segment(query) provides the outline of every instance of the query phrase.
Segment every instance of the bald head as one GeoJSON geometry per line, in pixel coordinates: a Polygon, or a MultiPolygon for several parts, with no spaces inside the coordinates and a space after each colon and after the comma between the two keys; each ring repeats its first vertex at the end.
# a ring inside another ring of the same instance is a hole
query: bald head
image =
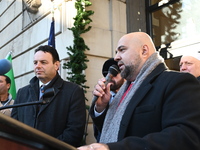
{"type": "Polygon", "coordinates": [[[149,35],[143,32],[135,32],[124,35],[120,40],[119,40],[117,48],[117,53],[115,57],[115,60],[118,61],[118,64],[120,68],[122,77],[126,79],[127,80],[131,80],[131,81],[135,80],[135,79],[143,65],[146,61],[152,54],[156,52],[156,50],[151,38],[149,35]],[[128,69],[123,68],[126,66],[127,67],[133,67],[128,69]]]}
{"type": "Polygon", "coordinates": [[[180,72],[187,72],[195,76],[195,77],[199,77],[200,75],[200,60],[195,57],[194,57],[190,55],[186,56],[188,55],[183,55],[185,56],[182,56],[179,64],[180,68],[180,72]]]}
{"type": "Polygon", "coordinates": [[[127,44],[131,45],[135,47],[136,47],[136,46],[141,48],[143,46],[148,46],[149,50],[150,55],[151,54],[155,52],[156,50],[151,38],[149,35],[143,32],[132,32],[134,33],[130,33],[125,35],[119,40],[119,45],[122,42],[127,41],[127,44]]]}

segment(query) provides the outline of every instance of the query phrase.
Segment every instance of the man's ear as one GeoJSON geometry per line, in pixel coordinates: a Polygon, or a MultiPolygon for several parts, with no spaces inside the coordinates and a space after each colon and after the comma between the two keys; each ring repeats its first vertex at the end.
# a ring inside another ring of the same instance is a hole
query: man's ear
{"type": "Polygon", "coordinates": [[[57,61],[53,64],[55,65],[55,69],[58,71],[60,66],[60,62],[58,61],[57,61]]]}
{"type": "Polygon", "coordinates": [[[10,83],[7,83],[7,88],[9,91],[11,84],[10,83]]]}
{"type": "Polygon", "coordinates": [[[143,45],[142,48],[142,55],[144,56],[148,56],[149,54],[149,47],[147,45],[143,45]]]}

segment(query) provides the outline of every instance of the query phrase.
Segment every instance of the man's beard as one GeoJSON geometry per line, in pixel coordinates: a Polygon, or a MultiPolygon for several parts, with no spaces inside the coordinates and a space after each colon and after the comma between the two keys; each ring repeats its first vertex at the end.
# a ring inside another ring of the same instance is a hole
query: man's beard
{"type": "Polygon", "coordinates": [[[121,77],[127,80],[128,81],[130,81],[134,73],[135,69],[136,68],[132,65],[128,65],[130,66],[125,66],[124,70],[122,71],[121,72],[121,77]]]}
{"type": "Polygon", "coordinates": [[[113,91],[115,91],[119,89],[123,83],[124,81],[125,80],[121,78],[121,80],[116,81],[118,82],[112,81],[111,87],[110,85],[110,90],[113,91]]]}
{"type": "Polygon", "coordinates": [[[125,65],[124,70],[121,71],[121,77],[127,80],[127,81],[131,81],[135,78],[136,78],[137,75],[136,74],[139,67],[141,63],[141,60],[138,56],[138,58],[135,62],[137,63],[133,64],[132,63],[129,65],[125,65]]]}

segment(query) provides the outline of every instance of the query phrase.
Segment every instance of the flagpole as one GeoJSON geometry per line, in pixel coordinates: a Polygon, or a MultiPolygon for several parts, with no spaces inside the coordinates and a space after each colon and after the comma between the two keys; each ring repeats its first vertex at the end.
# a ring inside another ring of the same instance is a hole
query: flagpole
{"type": "Polygon", "coordinates": [[[48,42],[48,46],[49,45],[55,48],[55,27],[54,23],[55,25],[54,18],[54,0],[51,0],[52,4],[52,5],[51,11],[52,19],[50,30],[48,42]]]}
{"type": "Polygon", "coordinates": [[[52,4],[51,15],[52,13],[52,21],[54,21],[54,11],[55,5],[54,4],[54,0],[51,0],[52,4]]]}
{"type": "Polygon", "coordinates": [[[55,21],[54,16],[52,16],[52,22],[55,21]]]}
{"type": "Polygon", "coordinates": [[[12,51],[9,51],[6,57],[7,59],[9,56],[10,54],[12,58],[12,51]]]}

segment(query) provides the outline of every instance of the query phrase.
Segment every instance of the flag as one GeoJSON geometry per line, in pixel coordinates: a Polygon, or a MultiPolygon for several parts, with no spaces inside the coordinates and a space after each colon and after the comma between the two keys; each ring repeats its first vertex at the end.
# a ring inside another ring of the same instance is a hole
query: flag
{"type": "MultiPolygon", "coordinates": [[[[12,69],[11,67],[10,71],[5,74],[6,75],[11,79],[11,86],[9,90],[9,92],[12,96],[13,99],[17,98],[16,97],[16,87],[14,77],[13,67],[12,69]]],[[[9,53],[6,57],[6,59],[10,61],[10,62],[12,66],[12,59],[11,52],[9,52],[9,53]]]]}
{"type": "Polygon", "coordinates": [[[56,48],[55,45],[55,30],[54,25],[55,27],[54,23],[55,25],[54,21],[54,17],[52,17],[52,21],[51,24],[49,37],[48,41],[48,45],[53,47],[56,48]]]}

